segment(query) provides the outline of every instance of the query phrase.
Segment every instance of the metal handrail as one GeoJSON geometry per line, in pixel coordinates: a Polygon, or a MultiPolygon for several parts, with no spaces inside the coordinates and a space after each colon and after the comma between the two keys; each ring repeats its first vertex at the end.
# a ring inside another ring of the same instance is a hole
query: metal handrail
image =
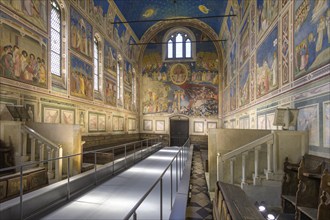
{"type": "MultiPolygon", "coordinates": [[[[67,199],[70,199],[71,194],[70,185],[70,158],[81,155],[81,156],[88,153],[95,153],[95,159],[94,163],[95,169],[95,178],[96,178],[96,155],[100,149],[98,150],[90,151],[68,155],[36,162],[29,162],[19,165],[0,169],[0,172],[3,171],[11,170],[19,168],[20,177],[20,195],[19,193],[20,201],[19,205],[20,209],[20,219],[23,219],[23,171],[23,167],[35,164],[45,163],[46,162],[67,159],[68,163],[67,164],[67,199]]],[[[134,145],[139,142],[142,143],[146,140],[147,144],[146,149],[157,146],[161,146],[162,145],[158,138],[149,138],[151,139],[146,139],[116,146],[110,147],[108,148],[113,150],[121,146],[125,146],[125,167],[127,167],[126,164],[127,157],[126,156],[126,150],[127,150],[126,146],[132,144],[134,145]],[[159,140],[154,144],[149,146],[148,142],[154,140],[159,140]]],[[[115,171],[114,168],[114,164],[115,160],[114,157],[112,162],[113,170],[113,175],[115,171]]],[[[144,144],[141,144],[141,160],[142,158],[142,145],[144,144]]],[[[134,164],[135,162],[135,151],[134,153],[134,164]]],[[[96,179],[95,179],[95,183],[96,183],[96,179]]]]}
{"type": "Polygon", "coordinates": [[[56,149],[60,149],[62,145],[58,144],[56,144],[45,137],[41,135],[31,128],[25,125],[22,125],[22,128],[30,135],[43,142],[47,144],[47,146],[48,146],[52,147],[56,149]]]}
{"type": "Polygon", "coordinates": [[[125,144],[114,146],[107,148],[95,150],[72,154],[65,156],[58,157],[50,159],[43,160],[41,161],[27,162],[23,164],[0,169],[0,172],[4,171],[11,170],[19,168],[36,164],[45,163],[49,161],[54,161],[62,159],[66,159],[72,157],[73,157],[90,153],[99,153],[99,151],[106,149],[113,149],[121,147],[139,142],[143,143],[141,142],[148,140],[156,140],[159,138],[150,138],[152,139],[147,139],[139,141],[132,142],[125,144]]]}
{"type": "MultiPolygon", "coordinates": [[[[182,145],[179,150],[173,158],[169,165],[166,168],[159,178],[156,181],[142,197],[130,211],[124,218],[125,219],[129,219],[132,215],[134,216],[133,219],[135,220],[136,218],[136,211],[142,203],[160,181],[162,185],[162,179],[164,175],[171,166],[172,168],[173,161],[177,159],[179,154],[180,154],[181,157],[185,157],[184,156],[184,155],[182,156],[182,152],[184,153],[184,147],[189,143],[190,139],[189,137],[183,145],[182,145]]],[[[161,199],[161,208],[160,210],[161,214],[160,219],[162,219],[162,186],[160,187],[161,199]]],[[[182,170],[182,160],[181,162],[181,168],[182,170]]],[[[180,179],[182,176],[180,173],[180,179]]],[[[186,160],[188,158],[185,158],[185,162],[186,160]]],[[[172,197],[172,193],[171,191],[171,195],[172,197]]],[[[171,206],[172,208],[172,203],[171,206]]],[[[180,171],[181,174],[181,170],[180,171]]],[[[171,182],[172,184],[172,181],[171,182]]]]}

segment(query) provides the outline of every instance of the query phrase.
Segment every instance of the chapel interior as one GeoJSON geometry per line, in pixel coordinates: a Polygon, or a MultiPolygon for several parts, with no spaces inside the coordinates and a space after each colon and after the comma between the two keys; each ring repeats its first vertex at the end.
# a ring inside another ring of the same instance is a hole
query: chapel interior
{"type": "Polygon", "coordinates": [[[171,154],[178,151],[167,171],[171,170],[171,204],[169,213],[161,213],[161,218],[178,219],[330,219],[330,0],[85,0],[1,0],[0,6],[0,219],[36,219],[43,210],[50,212],[48,205],[71,202],[80,192],[99,185],[95,179],[100,178],[100,184],[151,158],[159,165],[166,159],[156,156],[166,150],[171,154]],[[172,193],[172,166],[180,183],[175,182],[177,193],[172,193]],[[201,193],[208,200],[202,203],[201,193]]]}

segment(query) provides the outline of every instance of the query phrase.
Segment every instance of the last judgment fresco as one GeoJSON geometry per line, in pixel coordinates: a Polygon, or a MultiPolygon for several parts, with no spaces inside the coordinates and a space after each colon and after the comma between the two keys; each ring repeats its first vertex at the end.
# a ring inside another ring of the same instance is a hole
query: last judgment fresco
{"type": "MultiPolygon", "coordinates": [[[[157,50],[156,46],[149,48],[145,54],[143,61],[142,96],[142,110],[144,114],[155,113],[164,113],[173,114],[171,113],[184,114],[190,116],[216,116],[218,113],[218,62],[214,46],[212,45],[203,45],[203,50],[197,46],[196,61],[188,62],[163,62],[161,54],[157,50]]],[[[197,40],[200,35],[196,34],[197,40]]]]}

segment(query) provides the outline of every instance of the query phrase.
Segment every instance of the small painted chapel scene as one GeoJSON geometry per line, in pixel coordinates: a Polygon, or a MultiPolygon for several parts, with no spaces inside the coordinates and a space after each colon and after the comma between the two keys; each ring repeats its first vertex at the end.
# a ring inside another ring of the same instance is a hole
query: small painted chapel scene
{"type": "Polygon", "coordinates": [[[105,219],[238,220],[242,219],[265,220],[330,220],[330,0],[0,0],[0,219],[50,219],[105,219]]]}

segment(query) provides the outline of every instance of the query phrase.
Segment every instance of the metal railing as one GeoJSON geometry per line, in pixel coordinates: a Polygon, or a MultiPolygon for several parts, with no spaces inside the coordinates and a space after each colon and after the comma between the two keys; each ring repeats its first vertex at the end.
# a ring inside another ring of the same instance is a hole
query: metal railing
{"type": "Polygon", "coordinates": [[[160,193],[159,197],[160,201],[160,214],[159,219],[163,219],[163,177],[170,167],[170,195],[171,193],[170,200],[170,206],[172,210],[173,204],[173,182],[172,184],[173,176],[173,164],[175,160],[176,166],[175,164],[176,170],[176,193],[178,190],[178,183],[179,185],[178,176],[178,170],[179,168],[180,180],[182,177],[185,164],[188,158],[188,155],[190,143],[190,139],[188,138],[183,146],[181,146],[179,150],[161,175],[156,181],[143,196],[129,212],[125,217],[124,219],[130,219],[133,215],[133,220],[137,220],[137,210],[139,207],[152,191],[159,183],[160,185],[160,193]],[[179,162],[179,167],[178,165],[179,162]]]}
{"type": "MultiPolygon", "coordinates": [[[[162,148],[162,143],[160,138],[151,138],[119,145],[117,146],[110,147],[69,155],[40,161],[30,162],[15,166],[0,169],[0,172],[3,172],[11,170],[19,170],[20,186],[20,191],[19,195],[20,199],[19,204],[20,219],[24,219],[23,216],[23,173],[24,167],[42,163],[47,163],[60,160],[63,161],[67,160],[67,165],[66,169],[67,175],[67,199],[69,200],[71,196],[70,182],[71,174],[70,169],[71,171],[70,162],[73,157],[82,156],[86,154],[94,154],[94,176],[95,180],[94,184],[96,185],[98,181],[97,176],[97,154],[105,151],[113,153],[113,158],[111,162],[107,163],[112,168],[112,172],[111,176],[117,172],[122,170],[128,167],[130,161],[132,165],[139,161],[159,148],[162,148]],[[115,155],[115,150],[119,149],[123,149],[123,155],[119,155],[116,160],[115,155]],[[117,171],[115,168],[116,163],[125,163],[120,166],[119,164],[117,171]],[[128,147],[132,146],[130,151],[128,151],[128,147]]],[[[109,176],[105,176],[102,178],[108,178],[109,176]]]]}

